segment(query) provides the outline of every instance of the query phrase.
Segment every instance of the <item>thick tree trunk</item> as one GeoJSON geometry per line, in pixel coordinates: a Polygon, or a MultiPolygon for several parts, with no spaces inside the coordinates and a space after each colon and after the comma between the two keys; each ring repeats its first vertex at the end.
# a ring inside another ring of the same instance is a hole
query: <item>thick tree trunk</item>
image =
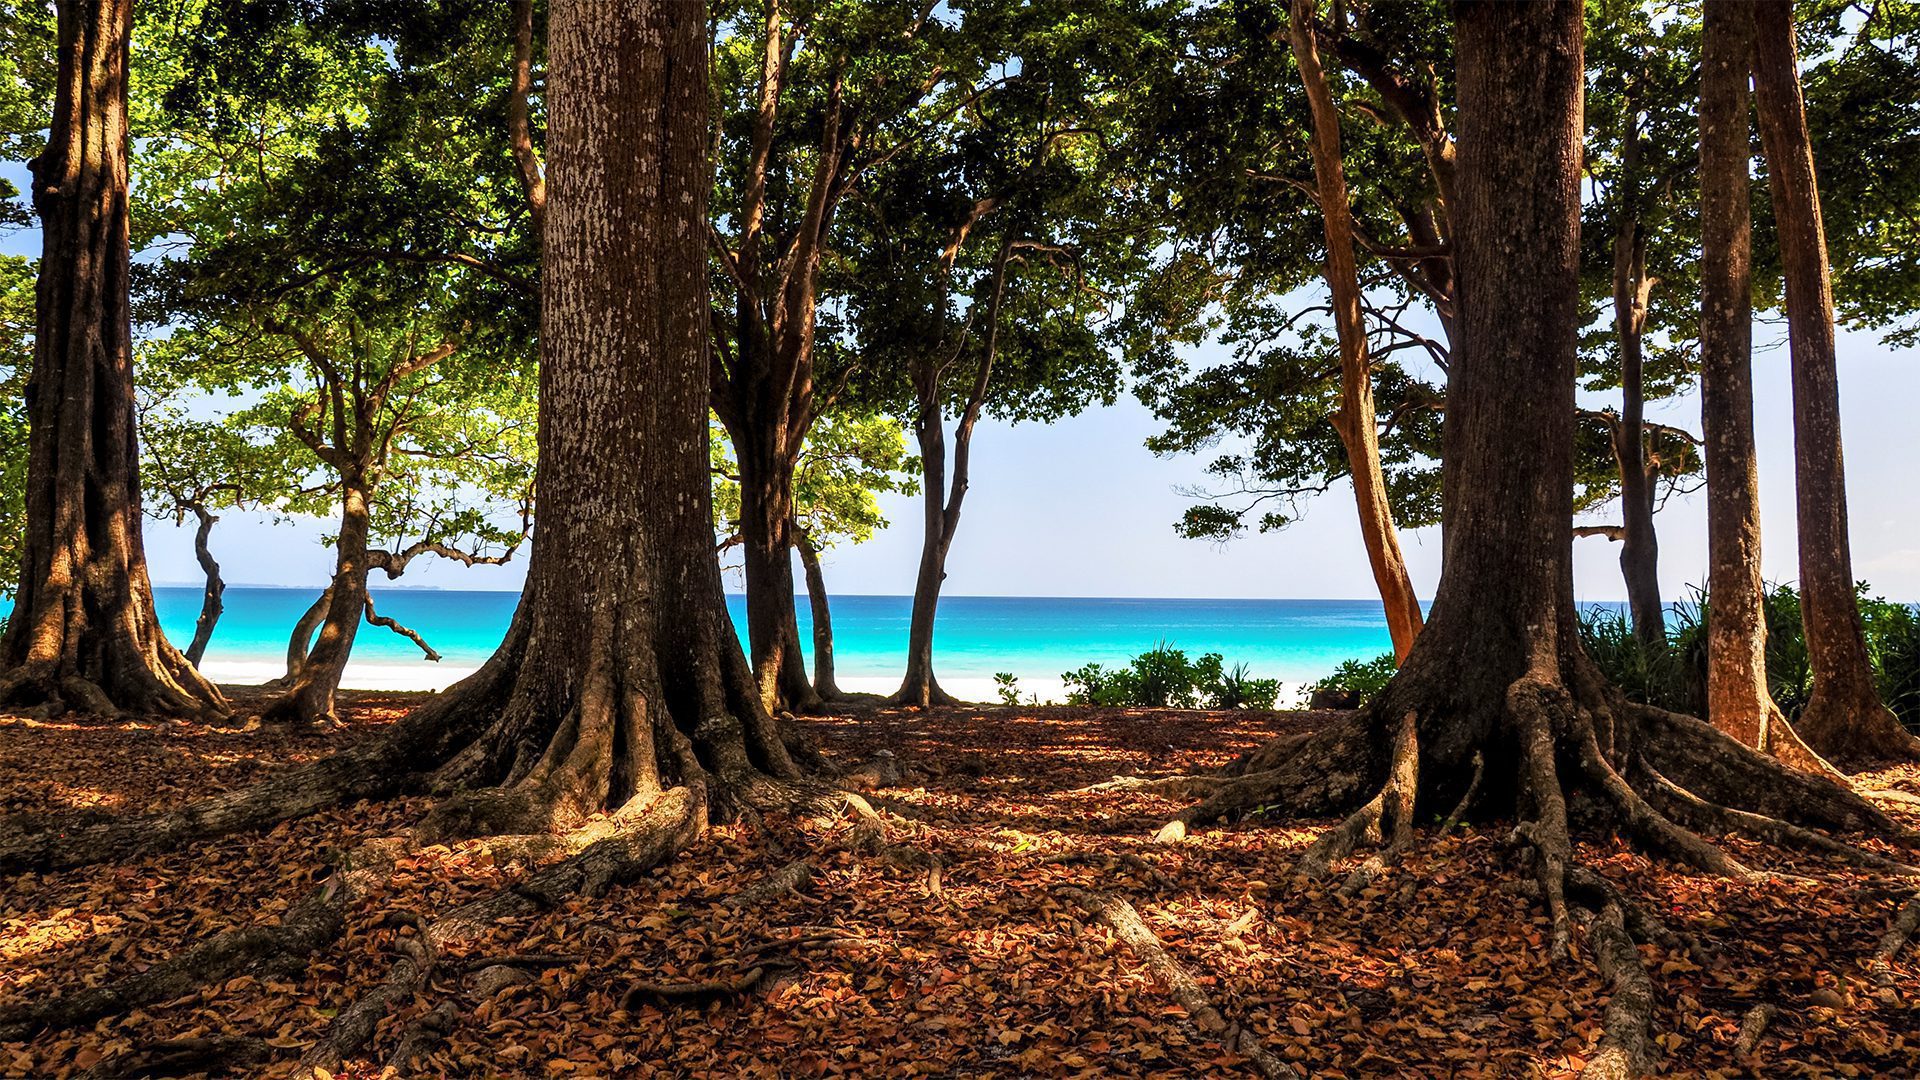
{"type": "Polygon", "coordinates": [[[1920,740],[1905,731],[1879,698],[1857,602],[1850,553],[1832,295],[1814,163],[1798,73],[1792,0],[1761,0],[1752,6],[1754,76],[1759,116],[1782,262],[1794,393],[1796,498],[1803,621],[1813,676],[1812,694],[1796,725],[1808,744],[1828,758],[1920,758],[1920,740]]]}
{"type": "Polygon", "coordinates": [[[363,474],[348,474],[342,481],[342,511],[336,545],[336,571],[327,595],[326,618],[314,643],[302,660],[285,694],[265,707],[263,720],[307,724],[337,722],[334,700],[366,606],[371,492],[363,474]]]}
{"type": "Polygon", "coordinates": [[[1613,430],[1614,450],[1619,469],[1623,514],[1620,559],[1634,634],[1644,650],[1658,655],[1668,647],[1657,569],[1658,553],[1654,519],[1655,491],[1646,456],[1644,372],[1644,338],[1652,280],[1647,273],[1645,243],[1639,220],[1638,191],[1641,142],[1637,110],[1630,94],[1621,163],[1619,219],[1613,240],[1613,300],[1615,333],[1621,365],[1622,410],[1619,424],[1613,430]]]}
{"type": "Polygon", "coordinates": [[[712,546],[706,424],[708,389],[705,211],[712,175],[706,155],[707,71],[704,7],[642,0],[612,10],[589,0],[566,0],[551,6],[548,193],[544,237],[540,459],[541,509],[521,614],[527,635],[502,647],[513,676],[503,698],[482,686],[457,706],[494,717],[485,734],[441,771],[446,781],[495,785],[448,800],[421,828],[426,837],[564,828],[600,811],[645,807],[673,784],[693,790],[702,814],[769,796],[776,778],[799,777],[730,627],[712,546]]]}
{"type": "Polygon", "coordinates": [[[1398,541],[1381,466],[1370,360],[1354,251],[1349,199],[1344,177],[1338,112],[1319,60],[1313,34],[1314,0],[1294,0],[1290,21],[1291,44],[1311,108],[1313,133],[1311,145],[1327,248],[1324,276],[1330,290],[1341,357],[1341,403],[1333,421],[1346,451],[1366,553],[1384,608],[1397,660],[1405,660],[1424,618],[1398,541]]]}
{"type": "Polygon", "coordinates": [[[1807,747],[1772,700],[1767,679],[1757,455],[1754,442],[1751,355],[1751,222],[1749,200],[1750,119],[1749,64],[1751,29],[1747,0],[1707,0],[1703,8],[1701,96],[1701,393],[1708,532],[1707,717],[1714,726],[1744,744],[1801,768],[1825,772],[1831,768],[1807,747]]]}
{"type": "Polygon", "coordinates": [[[836,682],[830,605],[819,552],[806,529],[795,525],[794,534],[802,562],[810,606],[814,650],[813,687],[822,699],[830,701],[844,696],[836,682]]]}
{"type": "Polygon", "coordinates": [[[164,637],[155,613],[141,531],[129,301],[127,78],[132,0],[61,0],[57,7],[59,75],[47,148],[32,162],[34,203],[42,222],[43,255],[37,291],[35,348],[26,397],[30,428],[21,577],[0,649],[0,703],[110,713],[126,711],[179,716],[224,714],[226,702],[164,637]]]}
{"type": "Polygon", "coordinates": [[[205,575],[202,609],[196,621],[195,633],[184,655],[189,662],[198,668],[223,610],[223,597],[225,585],[219,564],[212,554],[209,542],[211,529],[219,519],[203,506],[195,505],[193,509],[198,521],[194,542],[196,559],[205,575]]]}

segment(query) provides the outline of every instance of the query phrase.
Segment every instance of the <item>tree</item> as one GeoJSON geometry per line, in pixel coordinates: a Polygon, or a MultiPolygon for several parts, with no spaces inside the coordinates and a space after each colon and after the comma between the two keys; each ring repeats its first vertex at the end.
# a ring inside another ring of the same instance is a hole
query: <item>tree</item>
{"type": "Polygon", "coordinates": [[[633,4],[612,16],[591,2],[554,3],[549,20],[548,168],[543,243],[540,514],[526,589],[509,638],[483,670],[453,692],[448,712],[484,718],[485,729],[447,775],[482,787],[441,804],[426,827],[435,835],[563,829],[603,810],[645,810],[676,784],[686,812],[671,831],[769,795],[775,779],[802,775],[761,701],[726,615],[712,539],[706,438],[708,321],[705,216],[709,186],[705,12],[676,2],[633,4]]]}
{"type": "Polygon", "coordinates": [[[848,393],[895,410],[912,426],[921,468],[922,531],[903,677],[893,701],[914,706],[950,702],[933,673],[936,614],[949,558],[973,478],[970,455],[981,418],[1054,420],[1115,397],[1120,367],[1108,333],[1150,246],[1120,128],[1145,67],[1164,62],[1161,13],[1149,6],[1110,2],[1012,5],[1002,12],[979,8],[983,26],[968,26],[988,70],[1003,72],[872,174],[846,213],[842,249],[855,253],[836,273],[834,285],[846,295],[842,346],[858,369],[848,393]]]}
{"type": "Polygon", "coordinates": [[[132,367],[127,150],[127,65],[131,32],[131,0],[98,3],[65,2],[57,6],[59,73],[48,143],[32,164],[34,202],[42,221],[43,245],[37,301],[33,369],[25,394],[30,424],[25,536],[14,612],[0,641],[0,699],[109,713],[127,710],[173,715],[223,714],[225,701],[164,637],[155,614],[142,543],[132,367]]]}
{"type": "Polygon", "coordinates": [[[194,546],[196,559],[205,577],[202,602],[193,637],[183,655],[198,668],[224,608],[225,583],[211,545],[211,534],[222,512],[232,509],[256,509],[272,505],[286,491],[298,488],[297,474],[282,445],[255,445],[230,423],[191,416],[172,395],[157,392],[150,378],[141,389],[146,399],[138,412],[145,511],[149,516],[182,526],[190,516],[195,521],[194,546]]]}
{"type": "Polygon", "coordinates": [[[764,702],[807,708],[817,699],[803,669],[792,627],[794,596],[792,564],[793,472],[815,419],[830,408],[848,371],[816,373],[816,325],[822,305],[821,269],[843,203],[864,174],[922,135],[930,114],[955,108],[985,75],[981,61],[969,54],[969,33],[927,7],[819,4],[788,8],[776,0],[723,9],[715,68],[719,100],[731,110],[719,124],[720,201],[728,214],[711,228],[715,258],[731,302],[716,309],[711,408],[728,430],[740,475],[743,561],[750,654],[764,702]]]}
{"type": "Polygon", "coordinates": [[[1784,283],[1794,395],[1796,502],[1803,620],[1815,678],[1813,694],[1796,725],[1811,748],[1829,758],[1920,757],[1920,740],[1905,731],[1879,698],[1857,602],[1849,545],[1832,291],[1813,154],[1800,86],[1792,0],[1767,0],[1752,7],[1754,82],[1784,283]]]}
{"type": "Polygon", "coordinates": [[[1313,0],[1294,0],[1288,27],[1294,58],[1306,91],[1312,117],[1311,145],[1318,202],[1326,233],[1326,281],[1330,291],[1341,362],[1341,401],[1331,420],[1344,448],[1358,508],[1363,543],[1383,603],[1396,657],[1404,660],[1422,624],[1422,614],[1398,540],[1381,465],[1372,369],[1355,258],[1349,197],[1343,172],[1339,116],[1319,57],[1313,29],[1313,0]]]}
{"type": "Polygon", "coordinates": [[[1663,478],[1670,492],[1682,478],[1698,475],[1700,463],[1691,434],[1646,420],[1647,402],[1685,391],[1693,379],[1695,320],[1691,282],[1696,256],[1692,204],[1697,190],[1693,79],[1698,52],[1698,26],[1690,19],[1659,19],[1641,4],[1600,3],[1589,8],[1587,172],[1595,195],[1589,200],[1583,278],[1606,326],[1582,333],[1584,386],[1590,390],[1619,390],[1621,406],[1585,414],[1602,431],[1616,467],[1622,517],[1616,536],[1633,631],[1643,651],[1652,657],[1667,650],[1665,608],[1661,598],[1655,518],[1663,478]]]}
{"type": "Polygon", "coordinates": [[[1748,90],[1751,25],[1745,2],[1709,0],[1703,5],[1700,101],[1700,333],[1702,427],[1707,484],[1708,562],[1707,719],[1732,738],[1802,768],[1826,769],[1781,714],[1768,689],[1757,462],[1754,444],[1751,359],[1751,227],[1748,190],[1751,149],[1748,90]]]}
{"type": "MultiPolygon", "coordinates": [[[[1817,843],[1782,819],[1846,828],[1894,826],[1863,798],[1741,746],[1698,720],[1628,703],[1602,679],[1580,646],[1572,591],[1571,542],[1582,144],[1582,22],[1579,2],[1457,5],[1458,150],[1452,214],[1458,326],[1445,424],[1445,560],[1429,622],[1393,679],[1359,715],[1302,738],[1283,738],[1245,759],[1241,775],[1161,830],[1166,840],[1228,812],[1280,806],[1296,814],[1351,813],[1307,850],[1298,872],[1320,876],[1369,836],[1385,838],[1383,849],[1356,869],[1345,887],[1359,889],[1410,844],[1417,809],[1456,806],[1471,792],[1473,813],[1516,819],[1549,917],[1548,949],[1556,958],[1569,956],[1572,901],[1596,908],[1589,944],[1619,989],[1645,977],[1633,946],[1629,899],[1576,863],[1568,808],[1570,794],[1594,809],[1583,817],[1707,872],[1738,877],[1750,872],[1681,823],[1761,836],[1777,843],[1817,843]]],[[[1631,1075],[1651,1067],[1650,999],[1633,1005],[1617,994],[1597,1061],[1598,1075],[1631,1075]]]]}

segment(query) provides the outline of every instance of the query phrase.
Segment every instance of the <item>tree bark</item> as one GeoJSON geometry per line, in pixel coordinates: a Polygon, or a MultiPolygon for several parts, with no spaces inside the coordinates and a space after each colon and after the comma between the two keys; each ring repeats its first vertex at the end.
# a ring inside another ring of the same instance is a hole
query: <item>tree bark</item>
{"type": "Polygon", "coordinates": [[[819,552],[807,530],[796,523],[794,533],[803,566],[811,612],[814,653],[813,687],[822,699],[830,701],[842,697],[844,693],[838,688],[835,673],[833,637],[829,599],[819,552]]]}
{"type": "Polygon", "coordinates": [[[336,724],[335,696],[367,603],[371,487],[365,474],[350,473],[342,478],[342,511],[336,544],[336,570],[327,595],[326,616],[316,640],[306,653],[285,694],[270,703],[263,712],[263,721],[336,724]]]}
{"type": "Polygon", "coordinates": [[[1761,0],[1752,5],[1754,83],[1782,262],[1794,395],[1796,500],[1803,621],[1814,681],[1809,701],[1796,726],[1809,745],[1827,757],[1839,759],[1920,758],[1920,740],[1905,731],[1879,698],[1858,607],[1850,553],[1832,295],[1815,168],[1798,73],[1792,0],[1761,0]]]}
{"type": "Polygon", "coordinates": [[[1772,699],[1767,679],[1758,471],[1753,429],[1751,350],[1751,222],[1749,200],[1750,119],[1749,68],[1751,25],[1746,0],[1706,0],[1703,9],[1701,96],[1701,397],[1708,526],[1707,719],[1728,736],[1798,767],[1824,772],[1831,768],[1808,749],[1772,699]]]}
{"type": "Polygon", "coordinates": [[[1347,454],[1364,546],[1384,608],[1397,660],[1404,660],[1424,620],[1398,540],[1381,466],[1368,344],[1354,253],[1350,203],[1343,170],[1339,116],[1313,40],[1314,0],[1294,0],[1289,24],[1292,50],[1306,90],[1312,116],[1312,155],[1327,248],[1324,276],[1330,290],[1341,359],[1341,403],[1332,420],[1347,454]]]}
{"type": "Polygon", "coordinates": [[[1668,648],[1657,570],[1658,549],[1654,521],[1655,490],[1647,462],[1644,381],[1644,335],[1653,280],[1647,273],[1645,239],[1639,225],[1641,138],[1636,103],[1629,89],[1618,187],[1618,217],[1613,243],[1613,300],[1615,333],[1621,366],[1622,410],[1620,423],[1613,428],[1613,444],[1619,471],[1623,512],[1620,563],[1627,591],[1632,628],[1642,648],[1657,656],[1668,648]]]}
{"type": "Polygon", "coordinates": [[[567,827],[596,812],[642,810],[674,784],[693,791],[703,816],[774,795],[780,780],[801,776],[762,701],[728,619],[712,542],[706,422],[708,404],[706,210],[712,175],[707,156],[707,45],[704,7],[661,0],[640,0],[612,9],[589,0],[558,0],[550,9],[548,196],[544,226],[539,519],[520,616],[528,632],[510,637],[497,660],[513,674],[503,696],[481,685],[453,707],[490,717],[485,733],[440,771],[445,782],[492,785],[449,799],[422,826],[422,839],[567,827]]]}
{"type": "Polygon", "coordinates": [[[217,623],[223,611],[223,596],[225,585],[219,564],[212,554],[209,543],[211,529],[219,519],[203,506],[195,504],[192,508],[198,520],[194,541],[196,559],[205,574],[202,609],[196,621],[195,633],[184,655],[189,663],[198,668],[217,623]]]}
{"type": "Polygon", "coordinates": [[[32,163],[34,203],[42,222],[43,253],[37,290],[35,346],[26,399],[30,426],[21,577],[0,649],[0,702],[112,714],[122,710],[174,716],[224,715],[225,700],[166,639],[156,617],[141,531],[130,320],[127,79],[132,0],[63,0],[57,5],[58,77],[48,144],[32,163]]]}

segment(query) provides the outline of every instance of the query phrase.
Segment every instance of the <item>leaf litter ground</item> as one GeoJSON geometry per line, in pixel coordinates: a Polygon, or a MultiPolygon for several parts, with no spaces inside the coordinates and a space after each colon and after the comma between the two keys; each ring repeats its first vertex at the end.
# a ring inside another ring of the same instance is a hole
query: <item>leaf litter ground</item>
{"type": "MultiPolygon", "coordinates": [[[[1084,889],[1127,899],[1226,1018],[1303,1075],[1558,1076],[1577,1072],[1598,1041],[1607,990],[1585,957],[1569,968],[1546,961],[1539,905],[1512,887],[1517,854],[1497,825],[1422,836],[1404,862],[1352,899],[1288,885],[1291,865],[1327,822],[1248,820],[1168,846],[1147,839],[1182,803],[1136,790],[1082,790],[1117,775],[1167,776],[1219,764],[1275,735],[1311,729],[1315,714],[966,707],[919,712],[847,705],[837,716],[806,721],[829,756],[851,767],[885,748],[900,772],[866,794],[889,824],[883,844],[861,844],[857,824],[753,820],[711,830],[694,848],[637,884],[496,926],[488,938],[439,963],[426,991],[385,1018],[370,1048],[335,1076],[376,1078],[407,1032],[421,1052],[393,1076],[1259,1076],[1193,1021],[1135,954],[1072,898],[1084,889]],[[802,886],[747,905],[727,902],[800,858],[817,869],[802,886]]],[[[1920,963],[1910,945],[1883,981],[1862,970],[1906,893],[1860,874],[1727,840],[1737,857],[1807,878],[1738,883],[1695,877],[1625,850],[1586,848],[1579,855],[1705,950],[1641,949],[1655,982],[1661,1071],[1686,1075],[1920,1075],[1920,963]],[[1735,1053],[1742,1018],[1759,1003],[1781,1010],[1751,1056],[1735,1053]]],[[[368,841],[405,835],[429,804],[403,799],[359,805],[169,854],[0,882],[0,1004],[71,991],[134,974],[227,928],[274,922],[327,874],[329,857],[368,841]]],[[[235,1075],[286,1076],[335,1015],[384,978],[413,916],[428,916],[526,877],[524,861],[482,842],[413,851],[351,911],[345,936],[298,971],[259,972],[80,1028],[0,1045],[0,1076],[107,1076],[153,1046],[244,1038],[278,1056],[231,1069],[235,1075]]],[[[325,733],[234,732],[188,724],[0,717],[0,814],[127,813],[233,788],[368,736],[419,699],[409,694],[345,694],[350,725],[325,733]]],[[[1859,776],[1862,786],[1920,793],[1920,768],[1859,776]]]]}

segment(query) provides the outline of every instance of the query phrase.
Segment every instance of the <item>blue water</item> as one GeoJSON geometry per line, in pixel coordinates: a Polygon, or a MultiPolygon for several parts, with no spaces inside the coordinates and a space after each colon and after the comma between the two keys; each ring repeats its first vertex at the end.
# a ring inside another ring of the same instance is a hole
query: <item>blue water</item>
{"type": "MultiPolygon", "coordinates": [[[[1257,675],[1293,682],[1317,678],[1348,658],[1368,659],[1390,649],[1390,638],[1377,600],[1256,600],[990,597],[953,596],[941,600],[936,633],[936,667],[943,677],[985,679],[1006,670],[1026,679],[1049,679],[1091,661],[1114,665],[1165,640],[1193,654],[1221,652],[1229,664],[1246,662],[1257,675]]],[[[417,630],[446,658],[439,669],[475,667],[490,655],[507,627],[518,594],[494,591],[374,590],[377,610],[417,630]]],[[[284,657],[288,633],[317,592],[289,588],[229,587],[224,612],[207,652],[206,664],[236,661],[279,663],[284,657]]],[[[903,670],[910,597],[846,595],[832,598],[837,672],[844,678],[897,676],[903,670]]],[[[425,673],[435,669],[412,643],[382,628],[363,626],[356,639],[355,661],[418,666],[425,673]]],[[[198,588],[156,587],[157,606],[166,632],[178,645],[190,640],[201,598],[198,588]]],[[[736,627],[744,627],[743,598],[731,595],[729,605],[736,627]]],[[[811,645],[810,619],[802,604],[801,637],[811,645]]]]}

